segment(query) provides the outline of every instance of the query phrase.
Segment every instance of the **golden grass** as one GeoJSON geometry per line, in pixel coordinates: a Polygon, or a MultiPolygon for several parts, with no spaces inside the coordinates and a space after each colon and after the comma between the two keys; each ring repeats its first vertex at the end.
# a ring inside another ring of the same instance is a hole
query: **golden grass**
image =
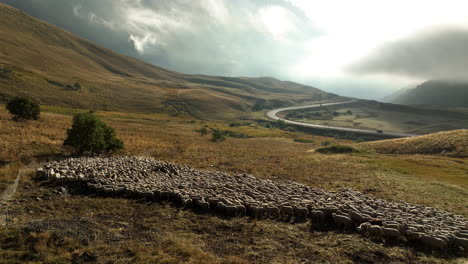
{"type": "Polygon", "coordinates": [[[387,154],[415,154],[438,155],[438,154],[462,157],[468,157],[468,129],[462,129],[453,131],[436,133],[423,136],[408,138],[396,139],[380,141],[369,143],[363,143],[362,145],[368,146],[376,150],[377,152],[387,154]]]}
{"type": "MultiPolygon", "coordinates": [[[[66,262],[85,252],[99,256],[98,263],[106,263],[121,259],[123,263],[151,263],[156,260],[162,263],[297,263],[304,259],[320,262],[379,262],[383,256],[386,262],[435,263],[449,261],[417,253],[407,248],[382,246],[356,236],[332,232],[326,233],[310,233],[304,224],[292,225],[267,221],[256,222],[245,219],[228,220],[178,209],[164,204],[148,204],[122,199],[89,198],[75,195],[66,197],[51,193],[51,188],[32,181],[30,176],[24,175],[16,197],[24,201],[12,206],[15,228],[31,220],[55,218],[75,219],[85,217],[101,229],[111,234],[117,234],[119,242],[93,241],[87,246],[67,247],[52,249],[32,250],[25,234],[18,229],[11,231],[0,229],[0,237],[5,236],[13,240],[0,240],[0,246],[10,245],[6,251],[0,252],[0,259],[9,264],[27,255],[31,262],[66,262]]],[[[408,155],[384,155],[363,151],[352,154],[325,155],[307,151],[321,146],[321,142],[326,140],[336,144],[351,143],[347,141],[266,128],[253,124],[248,126],[230,127],[226,123],[192,120],[186,117],[171,117],[161,114],[137,114],[99,111],[95,113],[113,127],[126,144],[126,154],[151,156],[159,159],[188,164],[201,169],[214,169],[232,173],[243,172],[280,181],[294,180],[316,187],[332,190],[342,187],[351,187],[370,195],[385,199],[405,201],[424,204],[468,216],[466,205],[468,201],[466,172],[468,168],[466,158],[408,155]],[[202,137],[196,130],[206,125],[213,128],[226,129],[250,135],[248,139],[228,138],[225,142],[212,143],[209,136],[202,137]],[[310,138],[314,143],[294,143],[295,138],[310,138]]],[[[15,123],[0,105],[0,133],[4,139],[0,143],[0,156],[2,160],[24,163],[35,159],[42,160],[55,159],[64,153],[61,147],[67,129],[71,124],[71,114],[84,110],[44,106],[40,121],[15,123]]],[[[16,174],[16,170],[0,168],[1,182],[11,182],[16,174]]],[[[40,238],[48,235],[35,234],[40,238]]]]}

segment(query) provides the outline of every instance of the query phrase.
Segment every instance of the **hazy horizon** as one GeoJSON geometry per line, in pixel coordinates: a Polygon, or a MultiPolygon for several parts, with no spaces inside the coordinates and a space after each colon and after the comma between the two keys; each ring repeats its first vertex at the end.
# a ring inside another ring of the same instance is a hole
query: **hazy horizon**
{"type": "Polygon", "coordinates": [[[105,0],[101,1],[79,0],[62,1],[58,0],[0,0],[5,3],[22,10],[41,20],[48,22],[117,52],[137,58],[158,66],[185,73],[230,76],[272,77],[306,84],[341,95],[370,99],[380,99],[402,88],[433,79],[467,81],[466,71],[468,67],[468,18],[463,12],[468,5],[461,1],[405,1],[377,2],[368,0],[348,2],[332,1],[317,3],[305,0],[231,1],[225,0],[177,1],[157,0],[105,0]]]}

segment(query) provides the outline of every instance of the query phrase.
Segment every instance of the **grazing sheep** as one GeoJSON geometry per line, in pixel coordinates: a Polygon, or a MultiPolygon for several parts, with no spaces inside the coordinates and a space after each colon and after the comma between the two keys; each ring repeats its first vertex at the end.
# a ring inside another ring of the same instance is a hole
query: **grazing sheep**
{"type": "Polygon", "coordinates": [[[270,219],[274,219],[279,217],[280,215],[280,209],[278,207],[274,206],[270,206],[272,205],[268,206],[267,205],[266,210],[267,214],[270,219]]]}
{"type": "Polygon", "coordinates": [[[320,229],[324,228],[325,224],[325,215],[322,211],[316,210],[315,210],[310,213],[311,223],[311,228],[320,230],[320,229]]]}
{"type": "Polygon", "coordinates": [[[246,214],[246,207],[242,205],[238,205],[236,206],[237,208],[237,216],[245,216],[246,214]]]}
{"type": "Polygon", "coordinates": [[[460,232],[460,231],[456,233],[456,235],[457,237],[466,238],[468,239],[468,231],[467,233],[463,232],[460,232]]]}
{"type": "Polygon", "coordinates": [[[349,229],[351,226],[351,220],[349,217],[341,215],[336,215],[338,214],[334,213],[333,212],[332,217],[335,223],[340,228],[345,229],[349,229]]]}
{"type": "Polygon", "coordinates": [[[465,251],[468,251],[468,240],[467,238],[455,237],[454,236],[453,241],[454,245],[458,247],[462,247],[465,251]]]}
{"type": "Polygon", "coordinates": [[[358,232],[362,234],[363,234],[363,235],[368,233],[368,230],[371,225],[370,223],[366,222],[364,223],[362,223],[357,229],[358,232]]]}
{"type": "Polygon", "coordinates": [[[222,202],[218,202],[217,207],[218,212],[222,214],[224,214],[224,213],[226,210],[226,205],[222,202]]]}
{"type": "Polygon", "coordinates": [[[381,226],[376,225],[372,225],[368,227],[368,230],[369,236],[375,239],[381,239],[382,235],[382,230],[381,226]]]}
{"type": "Polygon", "coordinates": [[[440,238],[438,238],[426,235],[422,235],[421,239],[426,248],[432,250],[442,251],[446,249],[447,247],[447,243],[443,240],[440,238]]]}
{"type": "Polygon", "coordinates": [[[377,218],[372,218],[374,219],[370,219],[367,221],[373,225],[383,226],[383,222],[382,220],[377,218]]]}
{"type": "Polygon", "coordinates": [[[204,210],[208,210],[209,208],[209,203],[204,201],[203,199],[194,199],[195,204],[200,208],[204,210]]]}
{"type": "Polygon", "coordinates": [[[383,227],[382,230],[383,235],[386,239],[393,240],[398,240],[400,237],[400,233],[397,229],[393,228],[391,228],[383,227]]]}
{"type": "Polygon", "coordinates": [[[265,208],[264,208],[260,206],[250,206],[249,209],[250,214],[255,218],[258,219],[263,217],[265,213],[265,208]]]}
{"type": "Polygon", "coordinates": [[[306,220],[309,213],[309,210],[305,207],[296,207],[294,208],[293,208],[296,221],[299,222],[304,221],[306,220]]]}
{"type": "Polygon", "coordinates": [[[293,207],[289,206],[284,206],[283,204],[280,208],[281,220],[288,222],[290,221],[294,214],[294,210],[293,207]]]}
{"type": "Polygon", "coordinates": [[[148,200],[153,200],[154,198],[154,193],[151,191],[144,191],[146,192],[142,192],[141,195],[144,198],[148,200]]]}
{"type": "Polygon", "coordinates": [[[364,220],[363,216],[358,213],[354,211],[350,211],[349,214],[351,218],[351,220],[354,226],[358,226],[362,224],[364,221],[364,220]]]}
{"type": "Polygon", "coordinates": [[[225,207],[225,212],[226,216],[233,217],[233,216],[237,216],[237,207],[233,205],[229,205],[225,207]]]}

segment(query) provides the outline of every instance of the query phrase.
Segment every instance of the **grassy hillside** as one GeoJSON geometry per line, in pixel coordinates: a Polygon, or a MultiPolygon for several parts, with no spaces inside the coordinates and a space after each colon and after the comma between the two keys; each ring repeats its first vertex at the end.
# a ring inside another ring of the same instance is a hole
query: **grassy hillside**
{"type": "Polygon", "coordinates": [[[305,101],[315,101],[339,98],[334,95],[326,93],[315,88],[290,82],[285,82],[270,78],[219,77],[199,75],[188,75],[163,69],[126,56],[121,55],[99,46],[54,26],[35,19],[16,9],[0,4],[0,101],[16,95],[33,97],[48,105],[68,106],[80,108],[89,108],[138,112],[166,112],[174,114],[186,113],[198,118],[209,119],[232,119],[248,114],[254,109],[258,110],[275,102],[282,105],[295,104],[305,101]]]}
{"type": "Polygon", "coordinates": [[[390,97],[392,103],[412,105],[420,104],[423,105],[437,105],[451,107],[468,107],[468,83],[441,81],[428,81],[414,88],[403,91],[392,98],[390,97]]]}
{"type": "MultiPolygon", "coordinates": [[[[25,173],[22,179],[14,202],[9,206],[12,223],[10,228],[0,227],[0,263],[86,263],[94,259],[99,263],[109,263],[119,259],[123,263],[242,263],[302,263],[306,261],[324,263],[462,263],[467,260],[456,256],[445,258],[442,254],[416,251],[412,248],[395,244],[380,244],[347,232],[310,232],[307,224],[290,224],[266,220],[256,221],[249,218],[228,219],[174,207],[169,204],[79,195],[64,195],[57,192],[58,187],[34,180],[31,174],[25,173]]],[[[262,127],[254,124],[229,127],[226,123],[207,121],[194,121],[186,117],[173,117],[163,114],[143,114],[97,111],[97,115],[116,129],[117,134],[126,144],[126,154],[151,156],[158,159],[188,164],[200,169],[219,170],[231,173],[243,172],[278,181],[297,181],[311,186],[332,190],[344,187],[352,187],[366,194],[385,199],[424,204],[467,216],[468,190],[466,159],[447,156],[378,154],[366,151],[349,154],[326,155],[308,151],[320,147],[326,140],[333,144],[348,144],[348,141],[262,127]],[[196,130],[205,126],[247,134],[249,138],[228,138],[225,142],[215,143],[210,141],[210,136],[201,136],[196,130]]],[[[0,192],[15,178],[18,168],[32,161],[56,160],[67,154],[62,145],[66,130],[71,124],[71,114],[85,110],[45,106],[41,121],[15,123],[0,104],[0,133],[3,139],[0,143],[0,192]]]]}
{"type": "Polygon", "coordinates": [[[461,130],[458,130],[446,132],[441,132],[418,137],[397,139],[380,141],[364,144],[374,148],[378,153],[393,154],[412,154],[435,155],[443,154],[444,155],[464,157],[468,157],[468,129],[461,130]]]}

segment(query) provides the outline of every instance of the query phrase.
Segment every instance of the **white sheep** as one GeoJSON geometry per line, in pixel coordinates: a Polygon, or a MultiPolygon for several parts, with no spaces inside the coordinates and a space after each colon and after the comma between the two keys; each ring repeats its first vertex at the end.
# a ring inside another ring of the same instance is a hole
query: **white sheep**
{"type": "Polygon", "coordinates": [[[385,238],[392,240],[398,240],[400,237],[400,231],[399,233],[398,229],[392,228],[383,227],[382,230],[382,232],[385,238]]]}
{"type": "Polygon", "coordinates": [[[351,224],[351,219],[348,217],[343,215],[339,215],[333,212],[332,217],[339,228],[348,229],[350,228],[351,224]]]}

